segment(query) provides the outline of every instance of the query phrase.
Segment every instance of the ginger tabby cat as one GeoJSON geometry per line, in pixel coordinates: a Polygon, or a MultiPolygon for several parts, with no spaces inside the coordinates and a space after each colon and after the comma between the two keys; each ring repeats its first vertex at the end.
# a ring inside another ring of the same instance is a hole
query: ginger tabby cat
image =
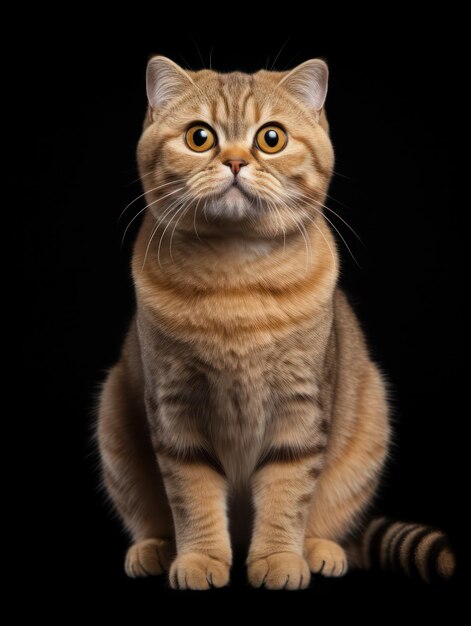
{"type": "Polygon", "coordinates": [[[229,522],[234,541],[248,544],[247,568],[250,584],[275,589],[298,589],[307,587],[312,572],[335,577],[346,573],[348,565],[413,568],[427,580],[437,571],[444,578],[453,571],[453,555],[442,532],[419,525],[376,520],[365,526],[364,515],[375,493],[388,450],[390,430],[384,381],[369,354],[355,314],[337,284],[338,262],[335,242],[322,212],[335,161],[324,110],[329,70],[322,60],[310,60],[291,71],[219,74],[213,71],[187,72],[165,57],[153,57],[147,69],[148,114],[138,149],[139,166],[148,208],[136,242],[132,266],[138,307],[117,365],[112,368],[101,392],[98,433],[105,486],[132,539],[125,565],[129,577],[168,573],[172,588],[205,589],[228,584],[232,557],[229,522]]]}

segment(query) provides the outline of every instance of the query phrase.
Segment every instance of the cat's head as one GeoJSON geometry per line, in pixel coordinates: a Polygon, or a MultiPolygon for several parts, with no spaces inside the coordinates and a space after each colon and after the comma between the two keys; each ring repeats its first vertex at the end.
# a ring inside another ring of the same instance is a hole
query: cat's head
{"type": "Polygon", "coordinates": [[[193,72],[186,71],[167,58],[158,56],[151,59],[147,69],[148,114],[138,150],[139,167],[149,207],[156,219],[186,229],[204,223],[226,229],[241,229],[258,234],[276,234],[292,232],[308,220],[312,220],[321,209],[332,173],[334,157],[323,107],[327,91],[328,69],[322,60],[310,60],[288,72],[272,72],[263,70],[251,75],[238,72],[223,74],[208,70],[193,72]]]}

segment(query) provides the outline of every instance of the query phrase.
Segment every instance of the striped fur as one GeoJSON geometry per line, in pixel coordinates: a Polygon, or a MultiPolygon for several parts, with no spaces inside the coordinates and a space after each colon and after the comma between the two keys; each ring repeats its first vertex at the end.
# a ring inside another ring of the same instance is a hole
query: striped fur
{"type": "Polygon", "coordinates": [[[429,583],[439,579],[448,579],[453,575],[455,568],[455,557],[448,538],[441,530],[420,524],[399,522],[383,517],[372,520],[364,533],[361,543],[361,566],[367,569],[373,569],[377,568],[405,572],[408,576],[418,577],[429,583]]]}
{"type": "MultiPolygon", "coordinates": [[[[245,546],[250,584],[275,589],[297,589],[307,587],[312,572],[327,576],[343,576],[348,568],[347,540],[362,521],[375,493],[388,452],[390,427],[384,380],[371,358],[355,314],[337,284],[339,263],[335,242],[323,212],[335,160],[323,106],[327,85],[327,66],[320,60],[309,61],[290,72],[271,72],[219,74],[211,71],[186,72],[167,59],[151,59],[148,70],[149,110],[138,148],[138,160],[147,206],[134,250],[132,267],[137,306],[119,361],[105,380],[99,406],[98,434],[105,487],[133,541],[124,564],[130,577],[168,572],[173,588],[206,589],[228,584],[232,559],[231,531],[245,546]],[[263,152],[257,139],[266,125],[277,127],[285,140],[279,153],[263,152]],[[194,125],[205,128],[215,138],[206,152],[191,149],[186,135],[194,125]]],[[[389,567],[397,563],[429,580],[434,557],[442,575],[451,572],[451,557],[440,533],[376,522],[365,534],[364,562],[389,567]]]]}

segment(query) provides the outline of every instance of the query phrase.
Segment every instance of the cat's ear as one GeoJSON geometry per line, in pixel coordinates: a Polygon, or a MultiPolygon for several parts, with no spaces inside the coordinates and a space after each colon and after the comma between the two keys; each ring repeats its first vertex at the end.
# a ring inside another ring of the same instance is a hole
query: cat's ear
{"type": "Polygon", "coordinates": [[[324,104],[327,93],[329,72],[327,65],[322,59],[312,59],[303,63],[286,74],[279,84],[281,85],[306,105],[310,108],[316,111],[320,111],[324,104]]]}
{"type": "Polygon", "coordinates": [[[161,56],[157,56],[150,59],[147,66],[146,77],[146,86],[148,101],[153,110],[163,107],[185,89],[189,87],[193,82],[189,75],[179,66],[168,58],[161,56]]]}

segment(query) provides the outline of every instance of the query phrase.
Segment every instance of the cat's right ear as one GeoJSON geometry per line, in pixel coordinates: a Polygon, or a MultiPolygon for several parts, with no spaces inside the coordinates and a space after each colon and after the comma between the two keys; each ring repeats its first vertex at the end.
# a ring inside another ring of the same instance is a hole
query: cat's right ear
{"type": "Polygon", "coordinates": [[[327,65],[322,59],[312,59],[303,63],[287,73],[279,84],[281,85],[312,110],[318,112],[323,108],[327,93],[329,72],[327,65]]]}
{"type": "Polygon", "coordinates": [[[194,83],[189,75],[179,66],[168,58],[161,56],[157,56],[150,59],[147,66],[146,77],[146,87],[149,104],[152,109],[158,109],[165,106],[185,89],[194,83]]]}

